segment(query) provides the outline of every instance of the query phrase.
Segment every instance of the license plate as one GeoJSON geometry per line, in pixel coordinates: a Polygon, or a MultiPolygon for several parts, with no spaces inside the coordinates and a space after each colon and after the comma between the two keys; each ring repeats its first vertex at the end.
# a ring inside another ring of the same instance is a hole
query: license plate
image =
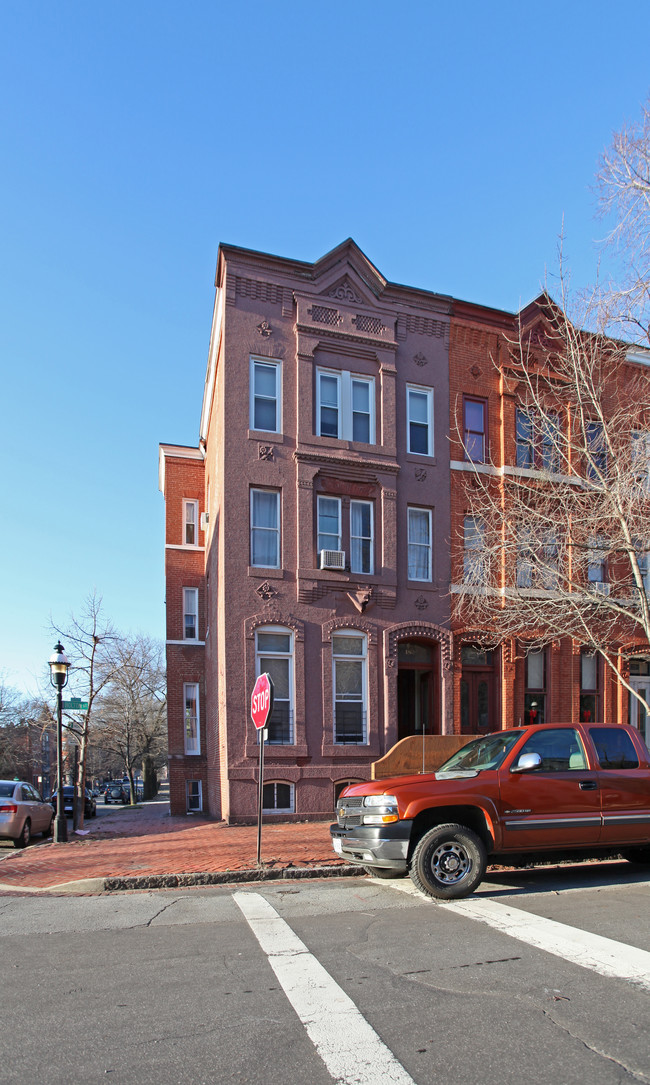
{"type": "Polygon", "coordinates": [[[340,839],[336,837],[332,837],[332,843],[334,850],[337,854],[342,854],[342,843],[340,839]]]}

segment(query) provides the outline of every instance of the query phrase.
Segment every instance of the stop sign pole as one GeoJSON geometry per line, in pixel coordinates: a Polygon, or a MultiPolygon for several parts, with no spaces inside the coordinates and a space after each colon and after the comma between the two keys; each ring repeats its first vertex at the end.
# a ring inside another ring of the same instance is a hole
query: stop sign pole
{"type": "Polygon", "coordinates": [[[251,718],[259,734],[260,757],[258,789],[258,816],[257,839],[257,865],[261,865],[261,833],[263,801],[264,747],[268,734],[266,726],[273,707],[274,693],[273,681],[268,673],[264,673],[257,678],[251,697],[251,718]]]}

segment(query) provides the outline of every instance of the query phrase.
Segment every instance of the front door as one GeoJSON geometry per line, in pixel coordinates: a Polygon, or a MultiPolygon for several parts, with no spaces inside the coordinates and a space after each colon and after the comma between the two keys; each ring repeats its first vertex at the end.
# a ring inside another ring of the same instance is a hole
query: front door
{"type": "Polygon", "coordinates": [[[436,691],[437,687],[436,674],[437,646],[431,642],[411,641],[401,641],[398,646],[398,672],[397,681],[398,703],[398,740],[409,736],[440,733],[436,691]]]}
{"type": "Polygon", "coordinates": [[[463,676],[461,680],[461,732],[465,734],[482,734],[487,733],[495,729],[492,721],[493,711],[493,677],[491,673],[467,672],[463,671],[463,676]]]}

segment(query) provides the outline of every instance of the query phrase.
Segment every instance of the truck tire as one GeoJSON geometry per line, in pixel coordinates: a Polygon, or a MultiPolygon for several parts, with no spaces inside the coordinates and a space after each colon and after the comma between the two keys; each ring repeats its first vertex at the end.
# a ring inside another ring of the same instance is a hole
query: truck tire
{"type": "Polygon", "coordinates": [[[471,830],[459,824],[443,824],[432,828],[422,836],[415,849],[410,863],[410,876],[416,887],[426,894],[435,898],[449,900],[469,896],[481,882],[487,866],[487,854],[485,846],[479,836],[471,830]]]}

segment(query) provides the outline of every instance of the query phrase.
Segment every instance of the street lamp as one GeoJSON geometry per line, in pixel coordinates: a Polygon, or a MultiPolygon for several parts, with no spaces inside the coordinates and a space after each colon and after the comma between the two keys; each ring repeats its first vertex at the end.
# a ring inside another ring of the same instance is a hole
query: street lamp
{"type": "Polygon", "coordinates": [[[60,641],[55,645],[55,650],[49,661],[51,685],[57,689],[57,800],[56,815],[53,839],[55,843],[67,841],[67,822],[65,814],[63,791],[63,746],[62,723],[62,691],[67,682],[70,665],[60,641]]]}

